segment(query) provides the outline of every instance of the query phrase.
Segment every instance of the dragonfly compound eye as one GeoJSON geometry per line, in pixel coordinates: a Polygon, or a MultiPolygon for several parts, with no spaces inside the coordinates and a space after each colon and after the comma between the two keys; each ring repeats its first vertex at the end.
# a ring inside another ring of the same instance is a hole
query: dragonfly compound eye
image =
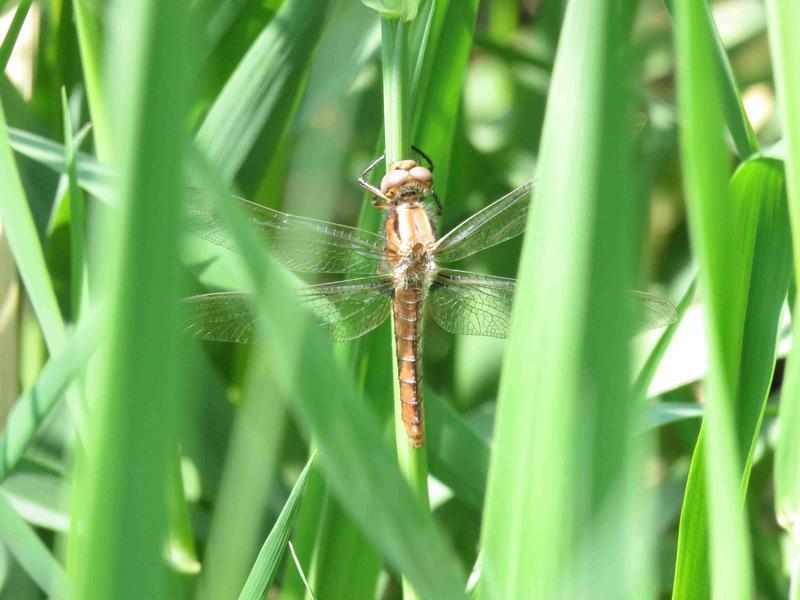
{"type": "Polygon", "coordinates": [[[414,166],[409,172],[410,176],[414,179],[420,183],[425,184],[430,184],[432,181],[432,174],[429,169],[421,166],[414,166]]]}
{"type": "Polygon", "coordinates": [[[381,192],[385,194],[391,190],[396,188],[406,182],[409,176],[409,172],[404,170],[395,169],[388,172],[383,178],[381,182],[381,192]]]}

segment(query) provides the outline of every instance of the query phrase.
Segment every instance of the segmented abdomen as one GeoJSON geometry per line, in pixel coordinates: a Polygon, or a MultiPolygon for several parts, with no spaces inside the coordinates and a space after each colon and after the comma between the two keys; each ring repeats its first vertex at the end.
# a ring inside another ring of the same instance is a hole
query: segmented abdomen
{"type": "Polygon", "coordinates": [[[422,301],[425,295],[421,289],[399,289],[395,290],[393,303],[395,340],[399,379],[400,398],[402,405],[402,417],[411,446],[420,447],[424,444],[424,415],[422,402],[421,336],[422,301]]]}

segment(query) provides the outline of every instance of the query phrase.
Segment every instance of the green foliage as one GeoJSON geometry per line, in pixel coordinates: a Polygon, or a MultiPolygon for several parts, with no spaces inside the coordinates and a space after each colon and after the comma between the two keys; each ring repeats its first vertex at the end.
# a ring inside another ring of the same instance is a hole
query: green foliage
{"type": "Polygon", "coordinates": [[[797,12],[794,0],[640,2],[473,0],[297,0],[160,2],[20,1],[12,5],[0,52],[0,170],[0,235],[17,269],[0,293],[0,334],[12,323],[17,342],[0,347],[0,362],[19,365],[19,376],[0,383],[9,398],[0,445],[0,598],[88,597],[349,599],[353,598],[782,597],[800,594],[800,453],[798,449],[800,361],[793,350],[788,362],[787,291],[800,263],[800,77],[797,12]],[[291,293],[298,281],[277,265],[229,197],[230,191],[283,211],[378,231],[382,216],[354,179],[385,147],[389,160],[408,157],[414,144],[431,156],[444,211],[436,220],[440,234],[523,182],[538,176],[526,236],[465,259],[457,268],[519,278],[509,341],[449,335],[428,319],[424,328],[426,447],[411,453],[395,411],[391,323],[333,350],[291,293]],[[253,292],[258,316],[256,347],[191,341],[182,335],[181,295],[228,290],[253,292]],[[187,187],[202,187],[238,251],[231,252],[184,232],[180,212],[187,187]],[[675,300],[680,320],[661,331],[634,337],[630,288],[675,300]],[[287,551],[290,540],[311,587],[307,589],[287,551]]]}

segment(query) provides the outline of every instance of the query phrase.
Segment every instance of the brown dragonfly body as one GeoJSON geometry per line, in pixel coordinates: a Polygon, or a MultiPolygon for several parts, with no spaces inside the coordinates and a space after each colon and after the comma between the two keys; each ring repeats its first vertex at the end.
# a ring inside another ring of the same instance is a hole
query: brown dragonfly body
{"type": "MultiPolygon", "coordinates": [[[[402,415],[410,445],[418,447],[424,443],[424,417],[422,401],[422,337],[423,307],[443,329],[456,334],[506,337],[515,286],[513,279],[450,269],[443,267],[523,233],[534,185],[532,181],[515,189],[439,237],[435,235],[430,197],[440,206],[433,188],[433,166],[424,154],[416,150],[428,163],[427,168],[414,160],[403,160],[391,165],[379,188],[368,184],[365,175],[383,159],[375,160],[362,174],[358,182],[375,196],[374,205],[386,211],[383,231],[377,234],[346,226],[282,213],[238,198],[239,203],[271,247],[273,255],[298,272],[349,274],[352,278],[300,288],[296,292],[334,341],[354,340],[380,325],[390,314],[394,314],[394,333],[402,415]]],[[[251,296],[240,292],[220,292],[187,298],[186,329],[200,339],[245,343],[253,343],[256,316],[251,296]]],[[[188,225],[195,234],[234,251],[238,246],[205,202],[189,202],[188,225]]],[[[663,326],[675,320],[675,309],[668,302],[641,292],[633,292],[640,309],[639,330],[663,326]]]]}
{"type": "Polygon", "coordinates": [[[430,171],[412,161],[403,161],[394,166],[385,177],[380,190],[386,203],[376,205],[387,207],[388,212],[384,226],[384,235],[387,239],[386,260],[390,266],[395,286],[392,303],[396,355],[402,417],[410,443],[415,447],[422,446],[424,439],[424,417],[422,401],[422,361],[421,353],[423,302],[437,270],[432,253],[436,240],[430,216],[422,201],[429,190],[432,179],[430,171]],[[399,185],[392,187],[391,183],[400,181],[399,185]]]}

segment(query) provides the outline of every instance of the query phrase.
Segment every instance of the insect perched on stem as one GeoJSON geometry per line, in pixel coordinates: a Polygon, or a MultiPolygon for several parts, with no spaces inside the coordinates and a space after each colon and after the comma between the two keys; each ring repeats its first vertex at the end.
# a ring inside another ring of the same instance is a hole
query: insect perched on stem
{"type": "MultiPolygon", "coordinates": [[[[442,210],[433,186],[433,164],[424,153],[415,148],[425,164],[411,158],[391,164],[379,187],[372,186],[365,178],[384,158],[375,159],[363,172],[358,183],[374,195],[374,206],[387,212],[381,235],[350,227],[286,214],[244,200],[238,199],[278,258],[292,270],[303,272],[352,274],[355,278],[309,286],[298,290],[299,297],[316,315],[335,342],[358,338],[383,323],[392,311],[403,421],[411,446],[420,447],[424,442],[421,351],[423,306],[429,306],[433,318],[443,329],[456,334],[506,337],[516,280],[450,269],[443,266],[515,237],[524,231],[534,182],[525,183],[437,238],[432,218],[442,210]]],[[[255,313],[250,295],[238,292],[221,292],[189,297],[186,327],[193,334],[201,339],[247,343],[254,341],[255,313]]],[[[189,206],[189,227],[198,235],[218,245],[236,250],[235,242],[203,202],[195,202],[189,206]]],[[[640,305],[639,330],[665,326],[677,318],[672,304],[643,292],[633,292],[640,305]]]]}

